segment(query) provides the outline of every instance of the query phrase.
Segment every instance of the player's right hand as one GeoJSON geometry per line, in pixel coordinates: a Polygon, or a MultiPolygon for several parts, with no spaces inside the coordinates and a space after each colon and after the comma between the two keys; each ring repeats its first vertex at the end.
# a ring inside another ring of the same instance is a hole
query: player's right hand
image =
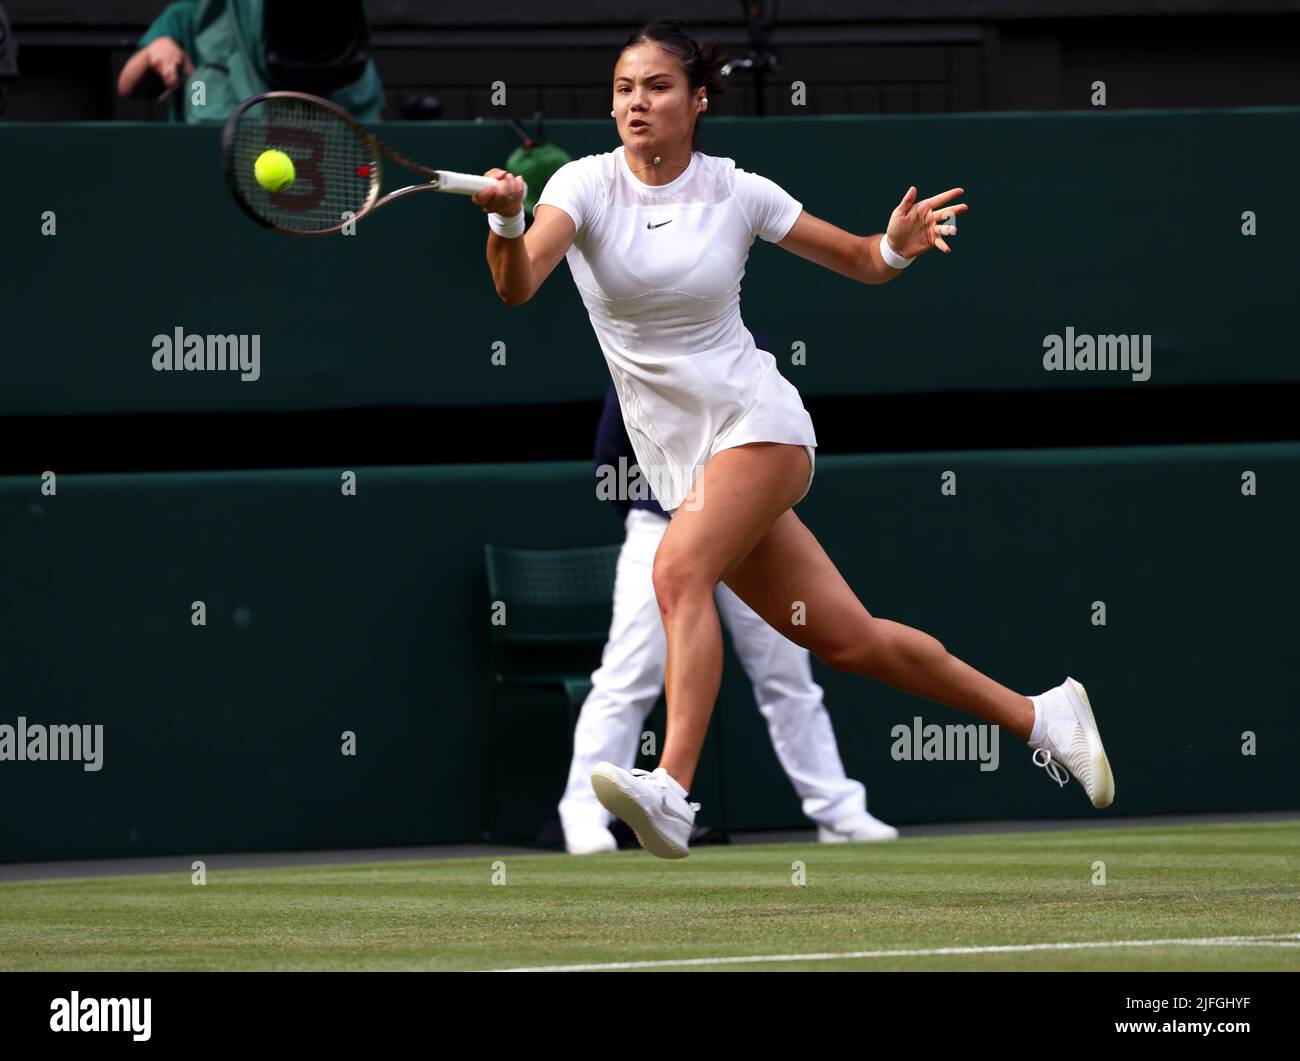
{"type": "Polygon", "coordinates": [[[522,177],[512,175],[500,168],[494,168],[485,172],[484,176],[493,179],[496,183],[481,190],[472,197],[472,201],[479,205],[488,213],[496,213],[506,216],[514,216],[522,210],[525,191],[525,183],[522,177]]]}

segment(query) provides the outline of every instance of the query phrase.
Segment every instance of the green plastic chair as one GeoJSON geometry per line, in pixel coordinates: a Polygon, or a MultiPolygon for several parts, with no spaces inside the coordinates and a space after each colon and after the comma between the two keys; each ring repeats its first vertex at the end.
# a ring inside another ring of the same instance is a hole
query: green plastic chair
{"type": "MultiPolygon", "coordinates": [[[[503,605],[505,623],[490,623],[492,665],[496,684],[503,686],[529,686],[561,693],[567,716],[568,732],[571,736],[581,708],[592,686],[590,675],[599,664],[602,647],[608,638],[619,546],[552,550],[521,549],[484,545],[491,616],[497,618],[503,605]]],[[[497,698],[491,697],[481,719],[480,746],[484,838],[498,839],[492,819],[497,794],[494,755],[498,746],[497,698]]]]}
{"type": "Polygon", "coordinates": [[[561,550],[534,550],[485,545],[488,588],[494,617],[499,614],[498,602],[504,606],[504,623],[491,625],[495,678],[499,684],[557,687],[565,692],[573,721],[591,687],[590,674],[599,665],[601,648],[608,639],[619,545],[561,550]]]}

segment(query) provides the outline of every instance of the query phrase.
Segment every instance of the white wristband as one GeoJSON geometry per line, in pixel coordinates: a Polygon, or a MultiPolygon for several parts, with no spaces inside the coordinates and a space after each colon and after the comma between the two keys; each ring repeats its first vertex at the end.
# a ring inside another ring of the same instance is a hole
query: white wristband
{"type": "Polygon", "coordinates": [[[525,230],[524,212],[522,208],[519,212],[512,216],[507,216],[496,213],[488,213],[488,220],[491,230],[500,236],[506,238],[514,238],[523,234],[525,230]]]}
{"type": "Polygon", "coordinates": [[[903,270],[916,259],[901,256],[891,247],[886,233],[880,241],[879,249],[883,259],[887,265],[896,270],[903,270]]]}

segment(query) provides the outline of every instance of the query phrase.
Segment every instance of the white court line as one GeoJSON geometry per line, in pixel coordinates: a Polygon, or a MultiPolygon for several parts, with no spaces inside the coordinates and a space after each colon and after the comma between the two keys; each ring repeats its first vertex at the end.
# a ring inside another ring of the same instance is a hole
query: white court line
{"type": "Polygon", "coordinates": [[[1300,933],[1257,936],[1231,936],[1183,939],[1127,940],[931,948],[925,949],[888,950],[772,955],[713,957],[511,968],[493,971],[517,972],[606,971],[764,963],[962,955],[972,955],[1134,947],[1181,946],[1267,946],[1300,947],[1300,933]]]}

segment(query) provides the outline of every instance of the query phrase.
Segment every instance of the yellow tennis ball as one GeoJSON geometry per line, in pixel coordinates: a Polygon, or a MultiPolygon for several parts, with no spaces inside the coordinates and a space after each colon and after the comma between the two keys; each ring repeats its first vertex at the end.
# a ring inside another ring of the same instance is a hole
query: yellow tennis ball
{"type": "Polygon", "coordinates": [[[281,150],[269,150],[262,153],[257,159],[255,165],[255,177],[260,186],[271,192],[281,192],[290,187],[295,179],[295,170],[291,158],[281,150]]]}

